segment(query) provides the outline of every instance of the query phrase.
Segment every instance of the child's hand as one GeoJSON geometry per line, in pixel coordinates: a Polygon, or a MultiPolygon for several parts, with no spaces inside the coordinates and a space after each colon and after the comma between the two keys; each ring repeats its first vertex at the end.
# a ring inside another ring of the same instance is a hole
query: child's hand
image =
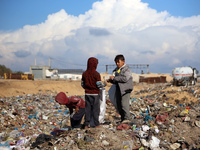
{"type": "Polygon", "coordinates": [[[75,110],[75,111],[77,114],[79,110],[78,106],[75,110]]]}
{"type": "Polygon", "coordinates": [[[110,79],[113,80],[114,78],[114,76],[110,76],[110,79]]]}
{"type": "Polygon", "coordinates": [[[105,81],[109,83],[110,81],[110,79],[108,79],[105,81]]]}
{"type": "Polygon", "coordinates": [[[99,81],[96,82],[98,88],[102,88],[106,86],[108,84],[104,81],[105,82],[99,81]]]}
{"type": "Polygon", "coordinates": [[[109,83],[113,81],[112,80],[114,79],[114,76],[110,76],[109,79],[105,80],[109,83]]]}

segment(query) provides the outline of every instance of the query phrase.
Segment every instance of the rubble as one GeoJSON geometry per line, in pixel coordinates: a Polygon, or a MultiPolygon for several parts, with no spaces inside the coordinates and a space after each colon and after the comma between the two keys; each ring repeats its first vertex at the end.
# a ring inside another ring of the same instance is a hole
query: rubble
{"type": "MultiPolygon", "coordinates": [[[[143,89],[132,92],[130,102],[131,122],[126,124],[120,124],[120,115],[116,112],[115,108],[107,96],[106,104],[105,123],[98,128],[78,129],[80,128],[71,129],[70,124],[70,116],[67,107],[58,104],[55,100],[56,92],[48,91],[35,94],[31,94],[8,97],[0,97],[0,149],[27,150],[33,149],[36,150],[64,150],[70,149],[74,150],[83,149],[91,150],[95,149],[102,150],[120,150],[124,149],[129,150],[139,150],[150,149],[154,150],[169,149],[200,149],[200,89],[198,85],[189,87],[175,87],[169,84],[160,83],[151,85],[140,83],[143,89]]],[[[85,96],[79,95],[83,98],[85,96]]]]}

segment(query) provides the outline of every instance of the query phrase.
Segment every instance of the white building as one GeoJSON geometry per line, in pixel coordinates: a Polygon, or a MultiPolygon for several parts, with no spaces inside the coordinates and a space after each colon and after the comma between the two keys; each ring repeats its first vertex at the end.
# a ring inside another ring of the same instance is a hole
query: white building
{"type": "Polygon", "coordinates": [[[81,80],[82,76],[82,73],[85,72],[81,69],[58,69],[57,72],[56,72],[51,75],[51,79],[58,79],[73,80],[81,80]]]}
{"type": "Polygon", "coordinates": [[[50,69],[50,67],[48,66],[32,65],[34,66],[30,66],[30,74],[33,74],[34,75],[34,79],[46,79],[46,70],[50,69]]]}
{"type": "Polygon", "coordinates": [[[48,66],[44,66],[35,65],[31,66],[30,67],[30,74],[33,74],[34,75],[34,79],[56,79],[73,80],[81,80],[82,76],[82,73],[85,72],[81,69],[52,69],[48,66]]]}
{"type": "Polygon", "coordinates": [[[46,78],[51,78],[53,74],[54,75],[57,75],[58,74],[58,70],[56,69],[47,69],[46,72],[46,78]]]}

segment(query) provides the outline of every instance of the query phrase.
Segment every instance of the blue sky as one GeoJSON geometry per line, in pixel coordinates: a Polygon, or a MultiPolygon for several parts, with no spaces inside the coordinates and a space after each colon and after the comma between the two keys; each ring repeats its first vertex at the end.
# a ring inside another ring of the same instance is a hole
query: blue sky
{"type": "Polygon", "coordinates": [[[116,54],[123,53],[127,58],[127,64],[150,64],[150,72],[170,73],[173,68],[177,66],[191,66],[200,69],[200,63],[198,59],[200,44],[199,40],[200,10],[199,8],[200,4],[200,0],[119,0],[103,0],[99,1],[93,0],[57,0],[0,0],[0,63],[10,68],[15,71],[20,70],[25,71],[29,70],[29,66],[34,64],[36,57],[38,65],[48,65],[48,57],[56,58],[52,63],[53,67],[58,68],[78,67],[85,70],[84,66],[75,64],[86,64],[87,57],[94,56],[100,60],[99,72],[105,71],[105,64],[113,64],[113,59],[116,54]],[[72,67],[68,64],[74,64],[72,67]],[[69,66],[65,66],[66,62],[69,66]],[[60,65],[55,63],[60,62],[60,65]],[[74,56],[78,54],[81,56],[74,56]]]}
{"type": "Polygon", "coordinates": [[[60,11],[61,9],[65,9],[65,10],[68,14],[77,16],[80,14],[84,14],[86,10],[87,11],[92,8],[92,4],[97,0],[86,0],[88,1],[80,0],[56,0],[58,1],[52,0],[1,0],[0,3],[0,22],[1,22],[5,22],[3,24],[1,23],[0,26],[0,30],[13,30],[21,28],[25,25],[29,24],[30,25],[34,25],[43,22],[46,20],[48,15],[60,11]]]}
{"type": "MultiPolygon", "coordinates": [[[[83,14],[87,11],[92,8],[92,4],[98,0],[57,0],[59,1],[51,0],[28,0],[30,1],[24,0],[1,0],[0,3],[0,22],[1,22],[0,26],[0,30],[15,30],[23,27],[23,26],[28,24],[31,25],[37,24],[42,22],[46,19],[48,15],[60,11],[60,9],[65,9],[65,10],[68,14],[77,16],[81,14],[83,14]]],[[[175,16],[188,17],[195,15],[199,15],[200,13],[200,1],[198,0],[141,0],[141,1],[149,4],[149,7],[156,9],[158,12],[167,10],[171,15],[175,16]]]]}
{"type": "Polygon", "coordinates": [[[199,0],[142,0],[142,2],[148,3],[150,7],[157,10],[158,12],[166,10],[167,11],[172,15],[177,17],[180,16],[185,17],[189,17],[195,15],[199,15],[200,13],[200,8],[199,10],[200,2],[199,0]]]}

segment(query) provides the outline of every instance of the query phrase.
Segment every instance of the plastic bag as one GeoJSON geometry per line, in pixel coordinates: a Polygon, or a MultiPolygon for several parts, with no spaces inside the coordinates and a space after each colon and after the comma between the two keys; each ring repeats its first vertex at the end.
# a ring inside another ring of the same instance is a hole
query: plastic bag
{"type": "Polygon", "coordinates": [[[152,136],[152,140],[149,142],[150,146],[150,149],[160,148],[159,147],[160,140],[156,137],[152,136]]]}
{"type": "Polygon", "coordinates": [[[46,134],[40,134],[36,139],[36,141],[32,143],[31,148],[34,148],[43,143],[50,141],[52,139],[54,139],[54,137],[46,134]]]}
{"type": "MultiPolygon", "coordinates": [[[[99,123],[104,123],[105,122],[104,118],[105,119],[106,105],[106,96],[105,92],[106,92],[105,88],[100,88],[100,92],[99,96],[100,102],[100,110],[99,119],[99,123]]],[[[91,116],[90,125],[92,127],[96,126],[94,125],[94,121],[93,116],[91,116]]]]}
{"type": "Polygon", "coordinates": [[[104,123],[105,121],[104,122],[105,117],[106,107],[106,96],[105,92],[106,92],[105,88],[101,88],[100,91],[100,108],[99,121],[100,123],[104,123]]]}
{"type": "Polygon", "coordinates": [[[113,104],[116,109],[117,109],[116,97],[115,92],[116,94],[116,86],[114,83],[110,88],[108,92],[109,96],[109,100],[110,99],[112,104],[113,104]]]}

